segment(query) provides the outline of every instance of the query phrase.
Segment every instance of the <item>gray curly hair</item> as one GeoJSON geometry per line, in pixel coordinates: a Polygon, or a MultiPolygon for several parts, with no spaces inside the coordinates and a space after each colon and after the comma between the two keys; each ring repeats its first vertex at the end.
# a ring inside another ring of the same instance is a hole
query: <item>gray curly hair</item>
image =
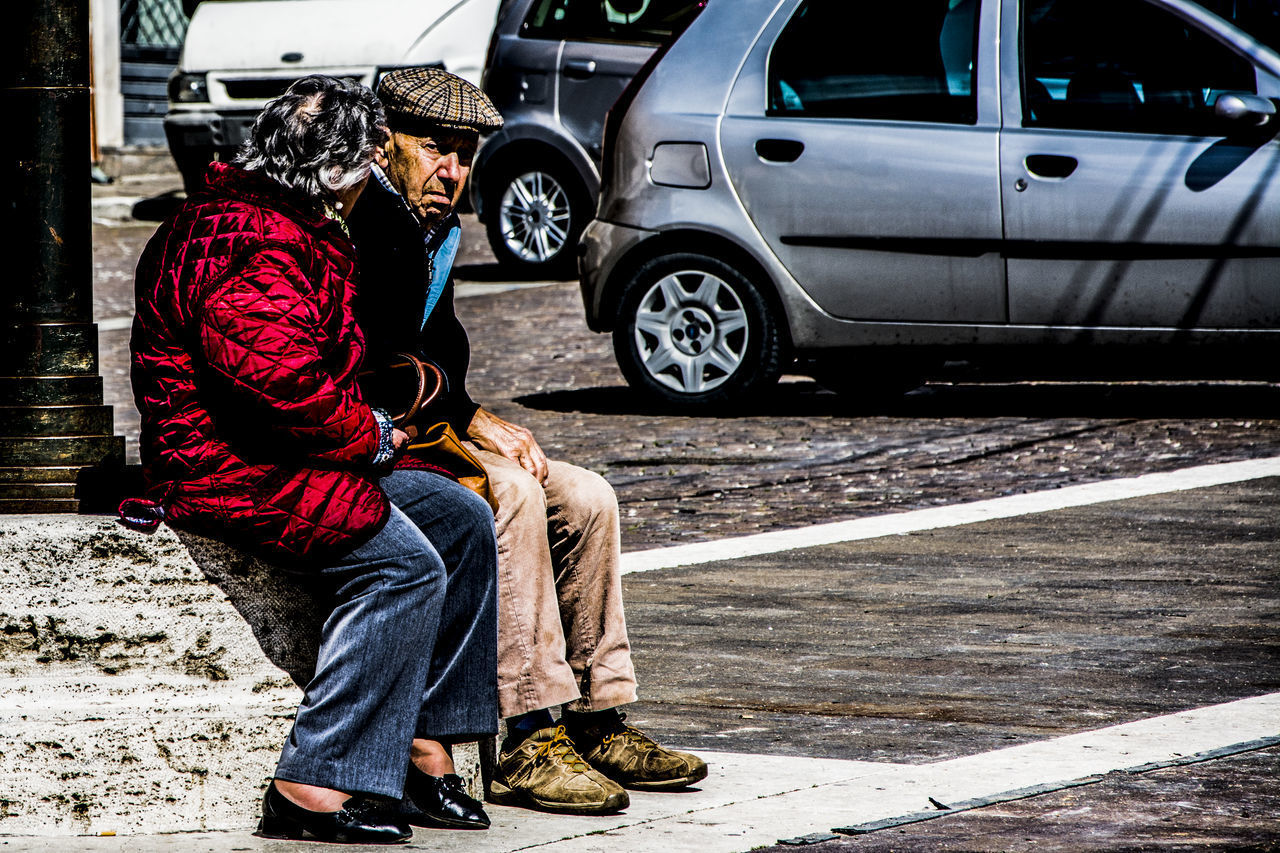
{"type": "Polygon", "coordinates": [[[339,194],[361,182],[369,173],[375,150],[386,138],[386,120],[381,102],[367,87],[349,80],[311,74],[294,82],[284,94],[268,102],[256,120],[234,163],[246,169],[259,171],[288,188],[322,203],[333,203],[339,194]]]}

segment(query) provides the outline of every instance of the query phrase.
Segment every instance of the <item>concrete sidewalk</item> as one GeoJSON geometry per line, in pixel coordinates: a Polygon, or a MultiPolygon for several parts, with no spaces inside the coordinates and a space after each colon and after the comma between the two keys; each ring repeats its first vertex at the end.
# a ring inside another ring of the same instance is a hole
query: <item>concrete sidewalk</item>
{"type": "MultiPolygon", "coordinates": [[[[1142,773],[1280,744],[1280,693],[934,764],[910,765],[705,752],[713,772],[700,788],[681,793],[633,793],[632,807],[623,815],[593,818],[555,816],[498,806],[488,808],[494,824],[487,832],[419,830],[406,849],[491,853],[535,849],[552,853],[607,853],[611,851],[661,851],[665,853],[737,853],[770,844],[835,837],[830,828],[867,833],[1092,783],[1112,773],[1142,773]]],[[[315,850],[319,845],[262,840],[247,831],[64,839],[0,838],[5,849],[35,851],[77,850],[126,853],[176,850],[217,853],[232,851],[315,850]]]]}

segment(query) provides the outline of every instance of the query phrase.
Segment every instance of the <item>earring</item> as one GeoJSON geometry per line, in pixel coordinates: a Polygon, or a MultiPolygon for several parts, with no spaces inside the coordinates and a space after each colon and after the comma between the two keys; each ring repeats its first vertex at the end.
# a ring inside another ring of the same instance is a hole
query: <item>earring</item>
{"type": "Polygon", "coordinates": [[[334,206],[336,210],[342,210],[344,206],[343,202],[339,201],[337,202],[336,202],[334,206]]]}

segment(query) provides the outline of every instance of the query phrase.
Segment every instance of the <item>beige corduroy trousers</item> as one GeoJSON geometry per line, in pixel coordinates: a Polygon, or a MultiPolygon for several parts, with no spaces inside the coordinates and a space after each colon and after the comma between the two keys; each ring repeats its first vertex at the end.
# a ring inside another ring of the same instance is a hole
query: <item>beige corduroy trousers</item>
{"type": "Polygon", "coordinates": [[[612,488],[600,475],[564,462],[550,460],[548,481],[541,485],[515,461],[467,443],[487,471],[499,507],[495,518],[499,565],[498,640],[499,712],[503,718],[567,703],[575,711],[601,710],[636,701],[636,683],[625,622],[620,574],[620,539],[618,502],[612,488]]]}

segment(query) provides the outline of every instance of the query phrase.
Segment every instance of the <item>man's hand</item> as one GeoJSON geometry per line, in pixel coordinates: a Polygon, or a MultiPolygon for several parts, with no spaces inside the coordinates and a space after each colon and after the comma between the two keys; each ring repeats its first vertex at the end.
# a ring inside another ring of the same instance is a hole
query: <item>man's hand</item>
{"type": "Polygon", "coordinates": [[[516,461],[539,482],[545,484],[548,474],[547,457],[527,428],[510,423],[479,407],[468,427],[467,435],[477,446],[516,461]]]}

